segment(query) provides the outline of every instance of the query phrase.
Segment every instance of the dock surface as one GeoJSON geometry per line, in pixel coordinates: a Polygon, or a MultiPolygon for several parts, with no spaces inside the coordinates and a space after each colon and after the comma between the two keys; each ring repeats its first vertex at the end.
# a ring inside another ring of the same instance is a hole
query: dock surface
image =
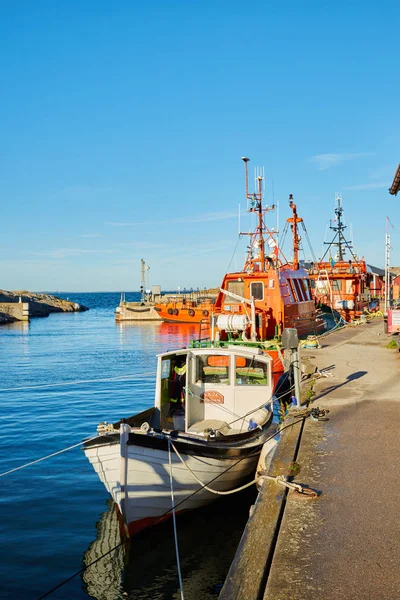
{"type": "MultiPolygon", "coordinates": [[[[241,573],[241,581],[235,585],[234,569],[231,568],[231,578],[221,595],[250,600],[303,600],[380,599],[394,600],[400,597],[400,577],[397,566],[400,558],[399,484],[398,479],[400,459],[399,429],[400,407],[400,353],[386,347],[391,337],[385,335],[382,318],[366,325],[340,330],[322,339],[322,349],[301,351],[323,372],[332,376],[318,378],[314,388],[316,395],[311,406],[329,409],[328,421],[315,421],[309,418],[304,421],[296,460],[301,469],[294,481],[319,490],[322,494],[315,500],[305,500],[288,493],[271,539],[271,517],[254,514],[249,520],[248,529],[253,518],[258,518],[258,525],[266,532],[264,543],[272,548],[262,567],[246,569],[243,548],[238,550],[236,566],[241,573]]],[[[274,497],[269,489],[269,500],[272,504],[283,496],[277,488],[274,497]]],[[[261,553],[255,548],[253,560],[261,553]]],[[[246,552],[251,548],[251,543],[246,543],[246,552]]]]}

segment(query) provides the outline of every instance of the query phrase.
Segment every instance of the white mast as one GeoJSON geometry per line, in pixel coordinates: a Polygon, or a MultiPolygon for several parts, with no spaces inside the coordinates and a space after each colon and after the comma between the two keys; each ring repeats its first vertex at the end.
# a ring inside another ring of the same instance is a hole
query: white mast
{"type": "Polygon", "coordinates": [[[390,218],[386,217],[386,231],[385,254],[385,272],[384,295],[384,314],[387,314],[387,311],[390,304],[390,235],[388,232],[388,227],[389,219],[390,218]]]}

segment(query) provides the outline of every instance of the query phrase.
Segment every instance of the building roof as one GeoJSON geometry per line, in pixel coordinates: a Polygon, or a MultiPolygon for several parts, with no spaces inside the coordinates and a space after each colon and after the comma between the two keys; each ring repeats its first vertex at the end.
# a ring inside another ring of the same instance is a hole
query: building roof
{"type": "Polygon", "coordinates": [[[397,195],[397,194],[400,190],[400,163],[394,176],[393,182],[391,188],[389,189],[389,193],[393,195],[397,195]]]}
{"type": "MultiPolygon", "coordinates": [[[[367,272],[373,275],[378,275],[376,276],[384,277],[385,275],[385,270],[371,265],[367,264],[367,272]]],[[[395,277],[397,274],[395,271],[391,270],[390,273],[391,277],[395,277]]]]}

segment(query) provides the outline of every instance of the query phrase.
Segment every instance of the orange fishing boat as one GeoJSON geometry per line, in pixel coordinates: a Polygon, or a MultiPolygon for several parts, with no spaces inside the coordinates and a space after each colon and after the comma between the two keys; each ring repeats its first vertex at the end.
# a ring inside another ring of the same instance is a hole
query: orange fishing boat
{"type": "Polygon", "coordinates": [[[335,220],[330,222],[330,229],[335,233],[332,241],[324,243],[328,246],[324,255],[320,261],[311,264],[309,271],[314,299],[319,305],[337,312],[348,323],[361,315],[367,310],[371,308],[371,295],[369,289],[371,276],[368,272],[365,260],[355,255],[351,242],[346,239],[344,234],[345,226],[343,220],[343,209],[340,198],[338,196],[335,211],[335,220]],[[347,251],[350,257],[348,261],[345,257],[347,251]]]}
{"type": "Polygon", "coordinates": [[[291,194],[288,201],[293,215],[286,221],[291,228],[293,239],[293,259],[290,263],[284,256],[278,244],[277,232],[268,228],[265,221],[266,214],[274,209],[274,206],[263,206],[263,175],[257,175],[257,193],[248,194],[248,158],[243,158],[245,165],[247,210],[256,217],[257,225],[253,232],[240,232],[241,236],[248,235],[250,239],[246,260],[242,271],[226,273],[216,300],[210,323],[210,342],[214,347],[234,344],[260,347],[274,358],[273,368],[275,380],[283,371],[283,363],[280,345],[280,336],[285,328],[296,328],[300,336],[314,335],[324,329],[325,325],[312,297],[310,281],[307,271],[299,266],[300,237],[298,227],[300,223],[304,226],[303,220],[297,215],[297,209],[291,194]]]}
{"type": "Polygon", "coordinates": [[[287,261],[278,245],[277,232],[269,229],[265,222],[265,215],[275,207],[263,207],[262,175],[257,177],[258,191],[252,194],[248,193],[248,173],[247,164],[249,159],[244,158],[246,172],[246,196],[248,203],[248,212],[256,215],[257,223],[255,231],[240,233],[250,237],[249,249],[243,270],[225,275],[215,303],[214,316],[216,335],[219,340],[265,341],[279,339],[284,328],[297,328],[299,335],[315,334],[322,326],[311,293],[310,279],[306,270],[300,267],[299,262],[300,239],[298,225],[304,221],[297,215],[297,209],[291,194],[288,201],[293,214],[287,221],[292,230],[293,242],[293,262],[287,261]]]}
{"type": "Polygon", "coordinates": [[[189,295],[183,294],[178,294],[174,297],[170,297],[167,302],[160,302],[155,305],[155,309],[164,321],[174,323],[199,323],[205,319],[209,319],[211,314],[214,309],[215,297],[210,297],[196,293],[190,293],[189,295]]]}

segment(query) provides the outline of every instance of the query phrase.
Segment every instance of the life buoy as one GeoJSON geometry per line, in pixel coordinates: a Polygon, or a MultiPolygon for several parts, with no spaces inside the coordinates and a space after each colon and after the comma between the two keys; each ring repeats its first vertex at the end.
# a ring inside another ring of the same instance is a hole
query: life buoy
{"type": "Polygon", "coordinates": [[[203,309],[202,314],[204,317],[208,317],[209,316],[209,312],[208,310],[204,310],[203,309]]]}
{"type": "Polygon", "coordinates": [[[173,309],[172,314],[176,316],[176,315],[180,314],[179,313],[178,309],[173,309]]]}
{"type": "Polygon", "coordinates": [[[189,315],[189,316],[193,317],[195,315],[195,311],[193,309],[189,309],[188,313],[189,315]]]}
{"type": "Polygon", "coordinates": [[[173,314],[173,310],[170,308],[168,308],[168,311],[167,311],[169,315],[172,315],[173,314]]]}

